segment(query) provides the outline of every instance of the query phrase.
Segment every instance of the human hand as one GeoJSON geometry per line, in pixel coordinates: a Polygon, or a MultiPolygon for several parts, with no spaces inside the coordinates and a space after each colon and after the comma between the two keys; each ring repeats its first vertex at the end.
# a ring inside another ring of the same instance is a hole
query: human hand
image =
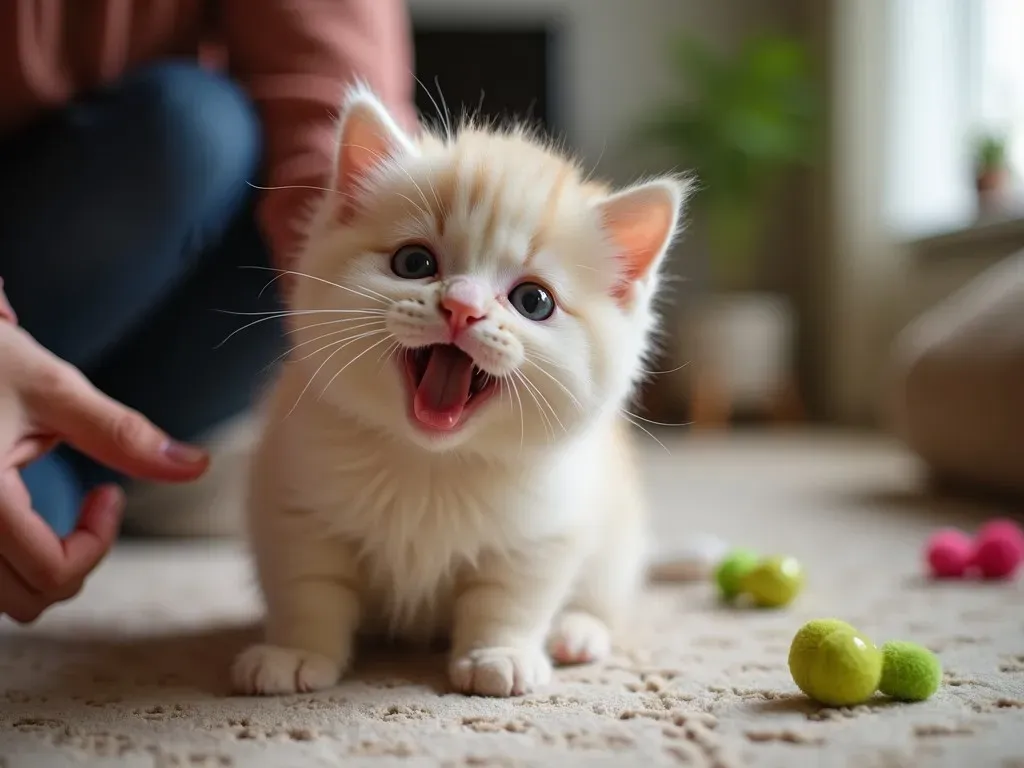
{"type": "MultiPolygon", "coordinates": [[[[31,507],[31,501],[19,470],[64,441],[99,462],[135,478],[163,481],[188,481],[202,476],[208,465],[208,456],[202,450],[172,441],[146,418],[99,392],[78,370],[51,354],[12,322],[0,321],[0,612],[20,623],[33,622],[47,607],[77,595],[87,577],[111,547],[119,526],[124,497],[117,485],[103,486],[90,493],[84,501],[76,530],[62,541],[31,507]]],[[[0,288],[0,316],[13,321],[13,314],[3,309],[7,304],[0,288]]]]}

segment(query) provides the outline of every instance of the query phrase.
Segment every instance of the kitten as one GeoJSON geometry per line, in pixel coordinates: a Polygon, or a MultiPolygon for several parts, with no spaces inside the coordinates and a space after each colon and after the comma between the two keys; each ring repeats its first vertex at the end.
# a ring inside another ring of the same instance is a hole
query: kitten
{"type": "Polygon", "coordinates": [[[265,644],[248,648],[234,664],[233,681],[240,693],[280,694],[331,687],[349,666],[357,633],[381,634],[414,640],[451,639],[450,680],[458,692],[496,696],[521,695],[549,681],[552,665],[590,662],[610,653],[612,631],[626,618],[643,579],[646,535],[644,505],[621,412],[639,378],[655,324],[653,305],[664,255],[677,230],[687,182],[668,176],[615,192],[582,178],[577,166],[521,131],[499,132],[466,127],[454,135],[407,137],[370,91],[357,86],[343,103],[334,183],[312,217],[292,299],[295,347],[269,395],[266,424],[251,467],[248,518],[258,575],[266,604],[265,644]]]}

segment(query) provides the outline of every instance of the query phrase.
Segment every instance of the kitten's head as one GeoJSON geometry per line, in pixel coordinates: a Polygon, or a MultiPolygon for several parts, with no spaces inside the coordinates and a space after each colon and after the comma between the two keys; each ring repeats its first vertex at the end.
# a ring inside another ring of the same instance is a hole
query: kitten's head
{"type": "Polygon", "coordinates": [[[467,128],[452,136],[406,136],[371,93],[357,87],[347,97],[341,116],[333,189],[313,217],[298,269],[311,277],[297,278],[293,304],[300,313],[293,359],[308,367],[312,393],[367,424],[432,450],[467,450],[493,455],[558,441],[622,407],[641,374],[654,323],[652,306],[662,260],[677,228],[687,182],[668,176],[615,192],[583,178],[576,165],[524,133],[467,128]]]}

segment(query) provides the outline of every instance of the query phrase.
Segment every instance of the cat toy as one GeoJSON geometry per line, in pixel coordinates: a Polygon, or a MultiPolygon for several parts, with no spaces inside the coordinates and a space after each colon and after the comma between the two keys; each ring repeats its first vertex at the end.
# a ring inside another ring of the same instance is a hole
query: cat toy
{"type": "Polygon", "coordinates": [[[804,583],[804,570],[794,557],[780,556],[763,558],[750,549],[733,549],[721,560],[714,575],[722,600],[731,601],[747,596],[755,606],[766,608],[782,607],[792,602],[802,590],[804,583]]]}
{"type": "Polygon", "coordinates": [[[811,620],[796,633],[790,648],[788,662],[792,678],[800,690],[815,701],[830,707],[854,706],[866,702],[878,691],[895,700],[913,702],[927,700],[938,690],[942,677],[942,667],[937,657],[927,649],[917,644],[901,641],[888,641],[880,649],[868,638],[848,623],[837,618],[811,620]]]}
{"type": "Polygon", "coordinates": [[[928,539],[925,549],[925,559],[932,577],[942,579],[963,578],[976,571],[985,579],[1007,579],[1013,577],[1024,560],[1024,530],[1013,520],[998,518],[984,524],[973,538],[958,529],[944,528],[937,531],[928,539]]]}

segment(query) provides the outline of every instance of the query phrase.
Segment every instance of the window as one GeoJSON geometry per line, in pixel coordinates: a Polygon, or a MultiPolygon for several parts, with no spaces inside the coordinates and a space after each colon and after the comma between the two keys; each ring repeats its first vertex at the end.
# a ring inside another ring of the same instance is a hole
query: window
{"type": "Polygon", "coordinates": [[[971,225],[978,217],[974,180],[974,146],[983,133],[998,132],[1008,139],[1011,168],[1019,181],[1024,175],[1024,0],[894,0],[889,4],[888,81],[878,87],[887,89],[885,212],[890,226],[899,237],[919,237],[971,225]]]}
{"type": "Polygon", "coordinates": [[[1005,132],[1010,142],[1010,163],[1018,176],[1024,175],[1024,0],[971,0],[972,12],[978,15],[977,23],[979,30],[975,41],[977,64],[975,71],[977,102],[974,109],[983,127],[1005,132]]]}

